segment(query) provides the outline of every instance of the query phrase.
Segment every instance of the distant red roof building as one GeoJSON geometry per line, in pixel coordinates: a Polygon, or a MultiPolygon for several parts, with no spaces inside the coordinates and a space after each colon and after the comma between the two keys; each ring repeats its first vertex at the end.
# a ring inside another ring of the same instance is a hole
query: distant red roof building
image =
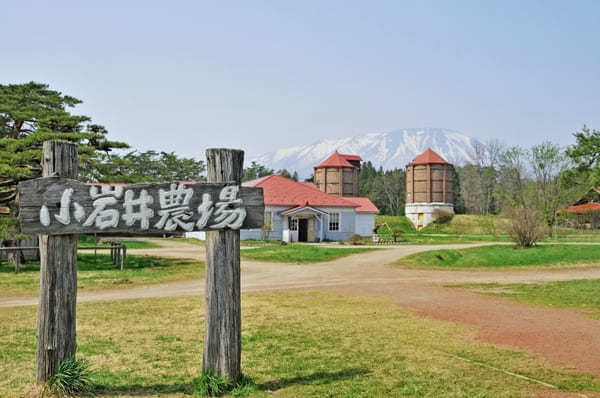
{"type": "Polygon", "coordinates": [[[593,211],[600,211],[600,203],[586,203],[584,204],[572,205],[567,208],[567,212],[572,213],[577,213],[579,214],[588,212],[593,211]]]}
{"type": "Polygon", "coordinates": [[[332,167],[333,168],[340,167],[355,168],[357,167],[350,162],[358,162],[363,161],[361,157],[357,155],[345,154],[341,154],[336,151],[321,163],[315,167],[315,169],[332,167]]]}
{"type": "Polygon", "coordinates": [[[434,164],[448,164],[448,162],[438,154],[431,149],[429,147],[427,150],[413,159],[409,164],[410,165],[434,164]]]}
{"type": "Polygon", "coordinates": [[[277,175],[271,175],[251,181],[245,182],[241,185],[251,187],[263,187],[265,205],[276,206],[305,207],[344,207],[355,208],[357,212],[378,212],[378,210],[372,202],[367,198],[345,197],[341,197],[323,192],[318,189],[312,184],[301,182],[297,182],[287,178],[277,175]]]}

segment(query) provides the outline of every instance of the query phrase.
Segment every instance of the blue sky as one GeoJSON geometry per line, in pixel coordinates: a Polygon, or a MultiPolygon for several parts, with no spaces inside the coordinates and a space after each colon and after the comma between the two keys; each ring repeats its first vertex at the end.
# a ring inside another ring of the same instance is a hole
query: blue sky
{"type": "Polygon", "coordinates": [[[498,138],[509,144],[531,145],[546,139],[565,145],[572,143],[571,134],[585,124],[600,129],[600,1],[256,1],[222,2],[178,1],[101,1],[94,2],[76,1],[6,1],[3,8],[0,74],[2,83],[40,81],[85,101],[76,111],[92,116],[95,122],[105,125],[113,138],[125,140],[137,148],[173,151],[186,156],[203,157],[205,147],[227,146],[245,149],[251,155],[290,145],[309,143],[324,137],[334,138],[407,127],[447,127],[481,139],[498,138]]]}

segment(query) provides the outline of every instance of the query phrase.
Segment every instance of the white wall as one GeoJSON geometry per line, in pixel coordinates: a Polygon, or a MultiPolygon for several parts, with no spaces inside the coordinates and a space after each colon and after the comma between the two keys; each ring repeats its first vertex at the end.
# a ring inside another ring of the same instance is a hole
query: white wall
{"type": "Polygon", "coordinates": [[[375,225],[375,219],[376,215],[373,213],[357,213],[356,216],[355,229],[355,233],[360,235],[364,237],[368,237],[372,236],[375,225]]]}
{"type": "Polygon", "coordinates": [[[434,221],[434,217],[433,213],[436,209],[440,209],[448,211],[454,213],[454,208],[452,204],[444,203],[407,203],[405,206],[405,213],[406,217],[410,220],[414,227],[418,229],[420,226],[424,227],[434,221]],[[418,216],[419,212],[423,214],[423,220],[418,220],[418,216]]]}
{"type": "Polygon", "coordinates": [[[205,232],[203,231],[194,231],[192,232],[187,232],[183,235],[187,238],[194,238],[200,240],[205,240],[205,232]]]}

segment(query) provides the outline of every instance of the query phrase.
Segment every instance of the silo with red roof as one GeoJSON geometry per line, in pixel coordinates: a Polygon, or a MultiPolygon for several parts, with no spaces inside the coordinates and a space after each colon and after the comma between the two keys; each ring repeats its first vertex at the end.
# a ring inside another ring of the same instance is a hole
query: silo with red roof
{"type": "Polygon", "coordinates": [[[433,150],[429,149],[413,159],[406,167],[406,197],[405,214],[417,229],[421,229],[435,220],[436,216],[445,212],[454,213],[454,196],[453,191],[454,167],[433,150]]]}
{"type": "Polygon", "coordinates": [[[321,163],[314,168],[314,183],[317,188],[324,192],[338,196],[349,197],[355,197],[359,196],[359,175],[362,158],[358,155],[346,154],[341,154],[336,151],[321,163]]]}

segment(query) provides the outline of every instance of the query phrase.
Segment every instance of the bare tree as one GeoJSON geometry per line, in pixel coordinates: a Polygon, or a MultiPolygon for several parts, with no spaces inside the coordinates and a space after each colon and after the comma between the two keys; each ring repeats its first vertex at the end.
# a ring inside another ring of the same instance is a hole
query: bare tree
{"type": "Polygon", "coordinates": [[[497,174],[496,172],[504,146],[499,140],[491,140],[484,143],[476,143],[474,146],[474,161],[470,164],[457,169],[460,181],[460,194],[463,200],[466,212],[478,214],[488,214],[494,212],[495,208],[494,203],[494,187],[496,184],[497,174]]]}
{"type": "Polygon", "coordinates": [[[498,175],[498,182],[494,193],[500,210],[515,206],[524,204],[524,192],[527,182],[527,172],[526,168],[527,158],[527,152],[520,147],[514,146],[503,151],[499,158],[498,175]]]}
{"type": "Polygon", "coordinates": [[[556,224],[556,215],[558,210],[568,204],[573,198],[574,190],[568,188],[560,176],[570,166],[569,161],[563,151],[559,146],[548,141],[532,147],[530,153],[530,165],[532,172],[534,187],[533,194],[531,200],[542,214],[544,222],[550,229],[556,224]]]}
{"type": "Polygon", "coordinates": [[[540,212],[534,209],[521,206],[511,208],[508,214],[510,219],[509,236],[516,244],[523,248],[527,248],[535,245],[537,241],[543,237],[543,232],[540,212]]]}

